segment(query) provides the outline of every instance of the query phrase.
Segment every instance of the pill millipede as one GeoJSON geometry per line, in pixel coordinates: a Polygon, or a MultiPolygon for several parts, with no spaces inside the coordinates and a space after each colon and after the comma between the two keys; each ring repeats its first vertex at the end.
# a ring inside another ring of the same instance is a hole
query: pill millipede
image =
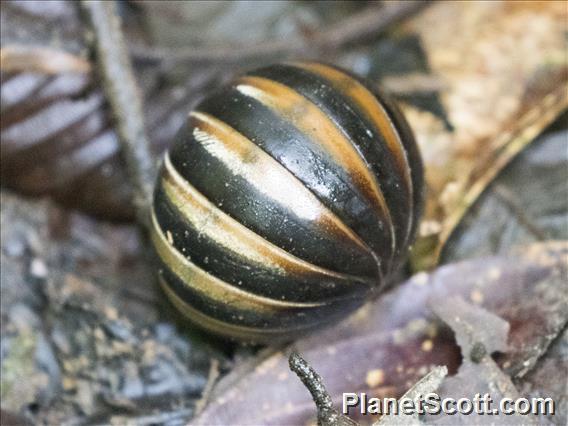
{"type": "Polygon", "coordinates": [[[251,71],[210,94],[192,111],[171,148],[165,155],[156,187],[152,212],[152,238],[159,260],[159,277],[165,292],[176,307],[198,325],[214,333],[242,340],[263,342],[290,339],[342,318],[357,308],[383,287],[391,274],[401,265],[414,238],[423,205],[423,174],[421,158],[410,128],[393,101],[372,84],[336,66],[312,62],[276,64],[251,71]]]}

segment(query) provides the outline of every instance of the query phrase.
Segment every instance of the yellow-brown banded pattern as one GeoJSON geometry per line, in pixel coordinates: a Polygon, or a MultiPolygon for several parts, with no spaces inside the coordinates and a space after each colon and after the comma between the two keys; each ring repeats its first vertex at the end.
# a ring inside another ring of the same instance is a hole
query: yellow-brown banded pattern
{"type": "Polygon", "coordinates": [[[399,264],[413,238],[422,204],[422,165],[413,137],[405,121],[390,101],[367,83],[337,68],[317,63],[293,63],[275,65],[250,72],[204,99],[190,115],[169,153],[165,156],[154,199],[152,238],[159,258],[161,283],[174,304],[196,323],[213,332],[242,339],[263,341],[293,337],[340,318],[358,307],[373,289],[380,288],[388,274],[399,264]]]}

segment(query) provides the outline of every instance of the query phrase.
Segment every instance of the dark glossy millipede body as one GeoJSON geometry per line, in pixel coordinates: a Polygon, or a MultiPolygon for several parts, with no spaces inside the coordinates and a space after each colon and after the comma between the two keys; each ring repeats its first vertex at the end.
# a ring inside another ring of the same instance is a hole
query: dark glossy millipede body
{"type": "Polygon", "coordinates": [[[257,342],[291,338],[346,315],[362,304],[373,290],[381,287],[386,278],[401,262],[415,234],[422,205],[423,183],[421,159],[410,129],[394,104],[369,84],[341,69],[318,63],[292,63],[274,65],[252,71],[210,95],[195,108],[165,159],[155,193],[153,212],[153,239],[160,262],[160,279],[166,293],[177,307],[199,325],[218,334],[257,342]]]}

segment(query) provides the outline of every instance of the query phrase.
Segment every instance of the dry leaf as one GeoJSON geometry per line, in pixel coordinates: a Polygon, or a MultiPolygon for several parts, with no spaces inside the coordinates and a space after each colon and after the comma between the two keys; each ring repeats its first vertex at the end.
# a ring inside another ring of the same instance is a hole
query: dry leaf
{"type": "MultiPolygon", "coordinates": [[[[512,375],[523,369],[525,362],[534,367],[533,359],[543,354],[550,343],[568,322],[568,281],[557,278],[566,275],[568,264],[568,242],[538,245],[525,254],[468,261],[442,267],[430,274],[420,273],[375,302],[366,306],[347,321],[295,343],[293,349],[304,356],[322,377],[337,407],[341,406],[342,392],[366,392],[371,397],[399,397],[434,365],[446,365],[452,375],[458,369],[461,356],[451,331],[437,319],[427,307],[428,303],[445,304],[455,295],[482,307],[510,324],[509,350],[498,362],[512,375]]],[[[305,424],[314,419],[315,410],[309,393],[289,370],[286,352],[279,352],[260,363],[253,372],[236,381],[230,374],[225,380],[232,384],[228,387],[219,386],[220,392],[199,418],[195,420],[194,424],[305,424]]],[[[377,419],[364,419],[368,423],[377,419]]]]}
{"type": "MultiPolygon", "coordinates": [[[[428,247],[433,247],[431,258],[415,261],[424,267],[435,264],[441,248],[465,212],[504,166],[529,143],[568,106],[565,28],[568,17],[568,11],[562,2],[438,2],[409,22],[408,29],[420,35],[433,73],[444,83],[445,89],[440,96],[454,130],[448,132],[439,120],[430,114],[406,108],[407,117],[416,133],[425,161],[426,179],[429,190],[425,216],[421,233],[423,238],[429,237],[428,247]]],[[[423,251],[419,256],[428,256],[423,251]]]]}

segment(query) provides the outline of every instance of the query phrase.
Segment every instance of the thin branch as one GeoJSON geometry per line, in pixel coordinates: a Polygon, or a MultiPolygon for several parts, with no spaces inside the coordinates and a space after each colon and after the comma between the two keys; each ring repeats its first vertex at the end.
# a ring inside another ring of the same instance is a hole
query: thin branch
{"type": "Polygon", "coordinates": [[[526,213],[516,200],[514,194],[509,189],[502,185],[498,184],[494,186],[494,192],[498,199],[503,202],[510,211],[515,217],[521,226],[522,226],[539,241],[545,241],[547,237],[544,231],[540,229],[526,213]]]}
{"type": "Polygon", "coordinates": [[[300,379],[309,391],[317,407],[318,419],[318,425],[325,426],[354,426],[358,424],[346,416],[340,414],[334,409],[332,400],[323,383],[322,379],[316,371],[298,354],[294,352],[289,356],[289,367],[300,379]]]}
{"type": "Polygon", "coordinates": [[[195,405],[195,409],[194,416],[197,417],[205,408],[211,397],[213,390],[214,386],[218,379],[220,374],[219,367],[219,361],[213,357],[211,360],[207,383],[202,393],[202,395],[195,405]]]}
{"type": "Polygon", "coordinates": [[[400,96],[421,93],[425,94],[432,93],[436,93],[445,90],[447,87],[440,77],[434,75],[422,73],[410,73],[406,74],[393,76],[387,76],[381,79],[381,86],[390,93],[400,96]]]}
{"type": "Polygon", "coordinates": [[[332,400],[323,383],[321,376],[297,353],[292,353],[289,358],[289,364],[290,368],[300,379],[304,384],[310,393],[319,410],[328,409],[332,409],[333,405],[332,400]]]}
{"type": "Polygon", "coordinates": [[[94,35],[94,44],[99,71],[103,82],[103,86],[113,112],[129,176],[134,187],[134,202],[139,220],[144,226],[148,226],[148,214],[151,197],[154,174],[154,169],[149,147],[149,141],[144,128],[142,103],[129,58],[127,49],[121,29],[121,22],[115,10],[115,2],[109,1],[99,1],[81,0],[81,4],[85,11],[92,31],[94,35]]]}
{"type": "Polygon", "coordinates": [[[430,2],[415,0],[407,0],[380,7],[373,5],[326,29],[316,32],[311,38],[297,39],[284,39],[265,42],[252,45],[237,46],[178,49],[155,48],[137,45],[131,46],[131,53],[136,60],[155,62],[163,61],[201,63],[233,63],[244,62],[260,58],[276,56],[280,59],[296,54],[307,55],[322,51],[335,50],[347,45],[362,41],[383,32],[396,23],[415,13],[430,2]]]}

